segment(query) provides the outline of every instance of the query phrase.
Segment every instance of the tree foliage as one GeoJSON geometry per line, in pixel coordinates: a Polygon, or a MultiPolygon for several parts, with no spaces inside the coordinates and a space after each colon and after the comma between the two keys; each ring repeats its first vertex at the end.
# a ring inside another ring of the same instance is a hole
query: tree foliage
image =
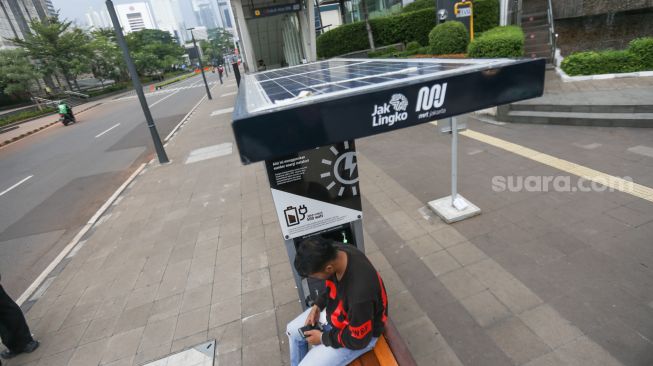
{"type": "Polygon", "coordinates": [[[38,79],[40,75],[33,64],[30,61],[25,51],[21,49],[14,49],[12,50],[0,50],[0,90],[5,94],[16,97],[22,97],[29,93],[30,87],[34,81],[38,79]]]}
{"type": "Polygon", "coordinates": [[[201,40],[199,43],[204,55],[208,56],[211,61],[216,61],[221,64],[224,56],[232,54],[233,48],[233,35],[229,32],[222,28],[216,28],[208,30],[208,40],[201,40]]]}
{"type": "Polygon", "coordinates": [[[181,58],[184,53],[184,48],[180,46],[168,32],[152,29],[145,29],[140,31],[130,33],[125,37],[137,70],[140,75],[157,75],[171,69],[176,65],[181,63],[181,58]]]}
{"type": "Polygon", "coordinates": [[[99,29],[91,32],[91,41],[89,45],[91,50],[90,67],[94,76],[102,83],[106,80],[111,79],[116,81],[120,80],[124,80],[128,78],[127,72],[122,53],[117,44],[114,31],[110,29],[99,29]]]}
{"type": "Polygon", "coordinates": [[[30,21],[31,31],[26,34],[25,39],[13,38],[12,42],[24,48],[29,56],[38,63],[39,69],[45,74],[52,74],[56,72],[63,74],[70,89],[72,89],[70,81],[74,81],[79,74],[89,71],[89,66],[90,49],[88,48],[89,36],[80,29],[72,27],[70,21],[61,21],[56,15],[43,21],[36,19],[30,21]]]}

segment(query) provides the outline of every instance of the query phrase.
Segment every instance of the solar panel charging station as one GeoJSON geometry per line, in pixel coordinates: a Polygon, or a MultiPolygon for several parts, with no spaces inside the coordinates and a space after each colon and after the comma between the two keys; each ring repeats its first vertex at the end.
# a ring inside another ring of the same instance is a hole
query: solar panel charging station
{"type": "MultiPolygon", "coordinates": [[[[455,143],[458,129],[453,117],[478,110],[541,96],[544,90],[545,60],[481,59],[403,59],[399,60],[357,59],[332,59],[325,61],[245,75],[237,96],[232,125],[241,159],[244,164],[265,161],[272,194],[290,262],[294,262],[296,246],[302,239],[315,235],[320,235],[353,245],[364,251],[361,201],[355,145],[355,139],[387,132],[436,120],[451,119],[450,130],[455,143]]],[[[320,291],[323,282],[300,278],[293,267],[294,276],[303,308],[308,307],[312,297],[320,291]]],[[[453,183],[453,193],[446,206],[455,210],[462,209],[454,202],[458,197],[453,183]]]]}

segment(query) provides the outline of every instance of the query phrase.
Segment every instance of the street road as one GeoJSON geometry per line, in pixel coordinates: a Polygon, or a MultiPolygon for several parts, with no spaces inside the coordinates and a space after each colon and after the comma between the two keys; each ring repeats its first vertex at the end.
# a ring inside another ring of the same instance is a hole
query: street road
{"type": "MultiPolygon", "coordinates": [[[[101,105],[77,115],[78,123],[65,127],[59,124],[0,149],[0,264],[1,283],[15,299],[20,295],[70,241],[87,221],[137,167],[154,156],[152,141],[138,100],[134,92],[130,95],[105,99],[101,105]]],[[[146,97],[162,141],[188,112],[205,94],[205,89],[200,75],[169,86],[166,90],[153,93],[146,97]]],[[[207,73],[209,83],[217,83],[217,74],[207,73]]],[[[214,98],[221,96],[219,84],[214,90],[214,98]]]]}

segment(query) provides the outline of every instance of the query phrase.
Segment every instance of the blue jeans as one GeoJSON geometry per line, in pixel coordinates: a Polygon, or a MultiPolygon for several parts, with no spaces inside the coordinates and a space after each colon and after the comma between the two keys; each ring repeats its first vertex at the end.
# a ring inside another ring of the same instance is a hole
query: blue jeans
{"type": "MultiPolygon", "coordinates": [[[[321,345],[313,346],[309,353],[308,343],[299,333],[299,329],[304,326],[307,317],[310,311],[310,308],[287,324],[286,333],[289,339],[290,361],[291,366],[345,366],[363,354],[373,349],[377,341],[376,337],[372,338],[369,344],[364,349],[358,350],[353,350],[345,348],[334,348],[321,345]]],[[[321,323],[324,316],[324,312],[321,313],[321,323]]],[[[325,327],[325,331],[331,327],[327,324],[325,327]]]]}

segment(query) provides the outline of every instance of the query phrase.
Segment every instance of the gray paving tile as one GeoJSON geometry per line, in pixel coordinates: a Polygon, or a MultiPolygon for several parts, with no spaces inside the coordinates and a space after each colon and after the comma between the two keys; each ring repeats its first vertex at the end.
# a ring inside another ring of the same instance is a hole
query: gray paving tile
{"type": "Polygon", "coordinates": [[[580,330],[566,321],[548,304],[543,304],[533,309],[520,314],[519,317],[524,323],[532,331],[547,344],[550,348],[554,349],[583,335],[580,330]]]}
{"type": "Polygon", "coordinates": [[[464,242],[448,248],[447,247],[447,252],[455,258],[457,262],[464,266],[477,262],[488,257],[484,253],[470,242],[464,242]]]}
{"type": "Polygon", "coordinates": [[[276,336],[254,344],[244,345],[242,352],[242,366],[256,366],[264,364],[266,365],[273,366],[281,365],[281,361],[279,345],[279,341],[276,336]]]}
{"type": "Polygon", "coordinates": [[[291,302],[297,301],[298,295],[296,284],[294,279],[288,279],[280,283],[276,283],[272,285],[272,289],[274,302],[275,307],[291,302]]]}
{"type": "Polygon", "coordinates": [[[218,360],[218,365],[226,365],[241,366],[242,364],[242,355],[241,349],[240,349],[226,353],[220,353],[217,358],[218,360]]]}
{"type": "Polygon", "coordinates": [[[465,268],[460,268],[443,275],[439,278],[442,283],[456,299],[461,300],[484,291],[488,288],[474,278],[465,268]]]}
{"type": "Polygon", "coordinates": [[[438,351],[444,354],[450,350],[448,345],[436,327],[425,314],[411,321],[399,323],[398,329],[413,357],[438,351]]]}
{"type": "Polygon", "coordinates": [[[226,324],[241,318],[242,313],[241,308],[241,298],[237,296],[226,299],[222,302],[218,302],[211,305],[209,323],[209,327],[212,328],[226,324]]]}
{"type": "Polygon", "coordinates": [[[80,341],[80,344],[84,344],[90,342],[102,339],[111,336],[113,332],[117,319],[112,316],[108,316],[110,317],[99,318],[92,320],[86,329],[80,341]]]}
{"type": "Polygon", "coordinates": [[[556,356],[565,364],[572,365],[596,365],[615,366],[620,365],[620,363],[599,346],[594,343],[587,337],[581,337],[561,347],[555,351],[556,356]]]}
{"type": "Polygon", "coordinates": [[[208,335],[208,331],[202,331],[197,333],[190,336],[173,341],[171,347],[171,353],[176,353],[195,346],[209,340],[208,335]]]}
{"type": "Polygon", "coordinates": [[[242,341],[245,346],[257,343],[269,338],[273,338],[277,336],[276,317],[273,309],[257,314],[242,319],[243,331],[243,339],[242,341]]]}
{"type": "Polygon", "coordinates": [[[445,251],[442,251],[434,253],[428,255],[423,258],[423,261],[436,276],[440,276],[445,274],[460,267],[460,265],[450,254],[445,251]]]}
{"type": "Polygon", "coordinates": [[[124,310],[118,319],[113,332],[120,333],[133,329],[144,327],[148,321],[153,305],[153,303],[149,303],[130,309],[124,310]]]}
{"type": "Polygon", "coordinates": [[[102,356],[108,343],[108,339],[101,339],[101,340],[89,343],[86,344],[75,349],[73,354],[68,363],[68,366],[84,366],[96,364],[99,364],[102,356]]]}
{"type": "Polygon", "coordinates": [[[223,354],[238,351],[243,347],[243,343],[242,339],[243,333],[243,328],[242,321],[240,319],[221,326],[209,329],[208,334],[208,338],[216,339],[218,354],[223,354]]]}
{"type": "Polygon", "coordinates": [[[474,295],[468,297],[461,300],[461,303],[465,308],[481,327],[488,327],[495,323],[511,316],[510,312],[501,302],[496,299],[491,292],[486,290],[474,295]]]}
{"type": "Polygon", "coordinates": [[[441,245],[430,235],[423,235],[423,236],[416,238],[406,242],[406,243],[415,253],[419,257],[423,257],[432,253],[439,251],[443,249],[441,245]]]}
{"type": "Polygon", "coordinates": [[[206,306],[184,313],[180,314],[177,320],[177,323],[174,334],[174,340],[180,339],[209,329],[209,318],[211,314],[211,306],[206,306]]]}
{"type": "Polygon", "coordinates": [[[267,267],[260,269],[251,271],[242,275],[242,292],[246,293],[271,286],[269,271],[267,267]]]}
{"type": "Polygon", "coordinates": [[[122,333],[114,334],[109,340],[102,357],[101,363],[108,363],[122,359],[136,354],[144,330],[143,326],[138,328],[132,329],[122,333]]]}
{"type": "Polygon", "coordinates": [[[177,323],[177,316],[173,316],[159,321],[148,323],[145,328],[138,348],[138,352],[148,349],[164,345],[168,345],[172,341],[177,323]]]}
{"type": "Polygon", "coordinates": [[[73,348],[77,346],[82,336],[88,325],[88,323],[82,323],[84,324],[75,325],[49,335],[47,339],[51,340],[46,344],[44,344],[29,356],[45,357],[53,355],[73,348]]]}
{"type": "Polygon", "coordinates": [[[244,317],[250,316],[274,308],[271,287],[266,287],[260,289],[249,292],[242,295],[242,312],[241,316],[244,317]]]}
{"type": "Polygon", "coordinates": [[[182,299],[182,294],[178,294],[161,299],[156,300],[153,304],[148,322],[153,322],[165,319],[179,314],[181,309],[182,299]]]}
{"type": "Polygon", "coordinates": [[[182,302],[181,313],[189,312],[188,311],[203,307],[211,304],[212,292],[213,286],[209,284],[202,286],[194,288],[185,292],[184,291],[182,302]]]}
{"type": "Polygon", "coordinates": [[[488,330],[490,336],[495,342],[511,359],[516,364],[524,364],[551,351],[551,349],[545,344],[523,324],[519,318],[512,317],[494,326],[488,330]]]}
{"type": "Polygon", "coordinates": [[[41,358],[36,364],[36,366],[67,366],[69,361],[71,358],[75,350],[71,348],[70,350],[64,351],[48,357],[41,358]]]}

